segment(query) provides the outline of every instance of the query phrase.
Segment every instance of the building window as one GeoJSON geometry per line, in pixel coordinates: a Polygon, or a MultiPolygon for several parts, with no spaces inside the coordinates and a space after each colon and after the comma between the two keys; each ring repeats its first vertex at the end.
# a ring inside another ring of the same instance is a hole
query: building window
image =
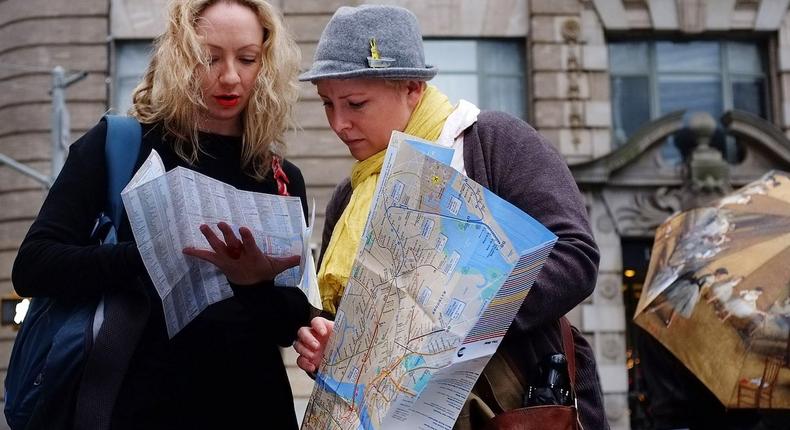
{"type": "Polygon", "coordinates": [[[439,68],[439,74],[430,82],[446,93],[452,103],[457,103],[459,99],[464,99],[473,103],[482,109],[504,111],[520,118],[526,118],[525,50],[523,40],[488,39],[484,40],[446,40],[433,39],[424,41],[426,62],[439,68]]]}
{"type": "Polygon", "coordinates": [[[116,41],[115,46],[115,65],[112,96],[112,107],[117,114],[125,114],[131,106],[131,102],[132,92],[141,80],[150,60],[152,45],[150,41],[116,41]]]}
{"type": "MultiPolygon", "coordinates": [[[[746,111],[764,118],[768,116],[767,83],[765,62],[761,45],[753,42],[729,41],[631,41],[609,43],[609,49],[614,142],[617,146],[624,144],[635,131],[647,122],[670,112],[683,109],[689,112],[705,111],[718,120],[724,111],[735,109],[746,111]]],[[[680,153],[671,138],[669,144],[661,151],[670,162],[680,162],[680,153]]],[[[724,142],[724,156],[731,162],[737,162],[739,157],[735,142],[724,142]]]]}
{"type": "MultiPolygon", "coordinates": [[[[521,40],[425,40],[426,62],[437,67],[441,72],[430,82],[440,88],[455,104],[460,99],[468,100],[482,109],[504,111],[520,118],[526,118],[525,101],[526,97],[524,45],[521,40]]],[[[131,105],[131,93],[141,79],[150,59],[151,49],[151,41],[116,41],[116,50],[113,97],[113,108],[120,113],[125,113],[131,105]]]]}

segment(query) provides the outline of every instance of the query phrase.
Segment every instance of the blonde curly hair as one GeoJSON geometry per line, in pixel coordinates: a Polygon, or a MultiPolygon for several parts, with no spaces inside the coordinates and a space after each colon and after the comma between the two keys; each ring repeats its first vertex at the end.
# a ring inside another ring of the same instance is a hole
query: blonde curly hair
{"type": "Polygon", "coordinates": [[[283,156],[285,148],[283,133],[294,125],[293,108],[298,96],[297,77],[300,59],[300,53],[295,43],[284,27],[281,18],[271,5],[262,0],[173,0],[170,5],[167,29],[156,41],[153,56],[141,82],[135,89],[132,96],[133,104],[128,113],[143,123],[163,123],[165,135],[173,140],[175,153],[190,164],[195,164],[202,150],[198,139],[199,126],[206,108],[200,85],[200,74],[208,71],[211,56],[201,42],[196,26],[203,11],[210,6],[219,2],[239,4],[252,9],[262,26],[264,36],[261,47],[261,67],[247,106],[242,114],[243,138],[241,168],[252,177],[262,180],[270,170],[272,155],[283,156]]]}

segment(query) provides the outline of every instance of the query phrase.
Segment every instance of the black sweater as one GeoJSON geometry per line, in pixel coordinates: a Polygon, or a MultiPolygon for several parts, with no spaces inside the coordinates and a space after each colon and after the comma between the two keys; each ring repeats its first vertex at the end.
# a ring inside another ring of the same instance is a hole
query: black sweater
{"type": "MultiPolygon", "coordinates": [[[[89,238],[96,216],[104,205],[107,185],[104,155],[106,124],[101,122],[71,146],[67,161],[22,244],[12,274],[14,287],[21,296],[93,296],[105,293],[107,308],[106,320],[87,365],[79,398],[70,400],[77,404],[74,421],[89,427],[107,427],[109,420],[113,429],[142,428],[244,428],[265,423],[276,428],[296,427],[291,390],[277,345],[291,345],[299,327],[309,323],[309,304],[299,289],[261,285],[248,288],[233,286],[235,297],[212,305],[171,340],[167,338],[161,303],[142,263],[125,214],[118,233],[119,245],[93,245],[89,238]],[[131,297],[136,304],[125,321],[109,297],[131,297]],[[118,374],[118,387],[110,387],[112,378],[98,377],[105,372],[118,374]],[[100,387],[94,392],[84,393],[92,383],[100,387]]],[[[271,173],[259,183],[240,169],[241,138],[201,133],[200,138],[204,152],[196,165],[190,165],[178,157],[158,126],[143,125],[143,139],[135,170],[154,148],[159,153],[167,170],[180,166],[185,166],[243,190],[276,194],[277,187],[271,173]]],[[[304,180],[298,168],[285,160],[282,167],[289,179],[289,193],[305,201],[304,180]]]]}

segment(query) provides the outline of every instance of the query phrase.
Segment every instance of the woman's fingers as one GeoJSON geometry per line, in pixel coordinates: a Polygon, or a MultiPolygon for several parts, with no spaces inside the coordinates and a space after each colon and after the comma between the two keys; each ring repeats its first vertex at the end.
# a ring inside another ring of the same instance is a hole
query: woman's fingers
{"type": "Polygon", "coordinates": [[[297,365],[302,369],[308,372],[313,372],[317,370],[323,358],[323,351],[315,351],[301,342],[297,341],[294,345],[294,349],[300,355],[297,359],[297,365]]]}
{"type": "Polygon", "coordinates": [[[297,332],[297,342],[307,346],[313,350],[317,350],[320,346],[319,340],[315,337],[313,332],[310,327],[301,327],[297,332]]]}
{"type": "Polygon", "coordinates": [[[230,225],[225,222],[219,222],[217,226],[223,236],[224,241],[220,239],[210,227],[204,224],[200,226],[200,230],[213,250],[217,253],[228,256],[232,259],[239,259],[243,250],[249,252],[256,249],[255,242],[250,231],[245,226],[240,229],[246,231],[251,246],[247,243],[243,243],[244,237],[243,231],[241,232],[242,240],[238,238],[230,225]]]}
{"type": "Polygon", "coordinates": [[[316,317],[311,320],[311,327],[317,335],[321,338],[321,342],[324,343],[327,341],[333,330],[334,322],[322,317],[316,317]]]}
{"type": "Polygon", "coordinates": [[[296,363],[299,368],[306,372],[311,373],[315,372],[317,370],[317,366],[315,365],[310,361],[301,355],[299,358],[298,356],[296,363]]]}
{"type": "Polygon", "coordinates": [[[235,233],[230,225],[224,222],[217,223],[217,225],[223,236],[227,249],[227,253],[231,258],[236,259],[240,257],[242,249],[242,242],[237,238],[235,233]]]}
{"type": "Polygon", "coordinates": [[[312,362],[316,361],[315,359],[317,356],[317,351],[314,349],[302,343],[297,341],[293,346],[295,351],[299,354],[300,357],[304,357],[312,362]]]}
{"type": "Polygon", "coordinates": [[[297,365],[306,372],[313,372],[317,370],[323,358],[325,348],[332,333],[335,323],[322,317],[316,317],[311,320],[311,327],[301,327],[297,332],[297,336],[298,340],[294,343],[294,349],[300,355],[297,359],[297,365]]]}
{"type": "Polygon", "coordinates": [[[278,274],[290,268],[298,265],[301,258],[297,255],[298,256],[280,257],[268,257],[274,274],[278,274]]]}
{"type": "Polygon", "coordinates": [[[253,235],[250,229],[246,227],[240,227],[239,231],[241,238],[241,244],[245,252],[252,255],[254,252],[259,251],[253,235]]]}
{"type": "Polygon", "coordinates": [[[215,252],[207,250],[189,247],[182,249],[183,254],[198,258],[211,263],[217,266],[216,254],[215,252]]]}
{"type": "Polygon", "coordinates": [[[202,233],[213,250],[216,252],[225,251],[225,244],[220,240],[207,224],[202,224],[199,228],[202,233]]]}
{"type": "Polygon", "coordinates": [[[196,257],[209,262],[219,268],[232,283],[239,285],[251,285],[264,281],[273,279],[280,273],[299,264],[300,256],[278,257],[263,254],[258,248],[251,230],[246,227],[241,227],[238,232],[238,237],[232,226],[225,222],[218,222],[217,227],[223,236],[223,240],[208,225],[204,224],[198,227],[212,249],[204,250],[191,247],[183,249],[184,254],[196,257]]]}
{"type": "Polygon", "coordinates": [[[321,337],[325,336],[325,335],[328,330],[326,327],[326,322],[329,321],[322,317],[316,317],[311,320],[311,326],[313,330],[317,335],[321,337]]]}

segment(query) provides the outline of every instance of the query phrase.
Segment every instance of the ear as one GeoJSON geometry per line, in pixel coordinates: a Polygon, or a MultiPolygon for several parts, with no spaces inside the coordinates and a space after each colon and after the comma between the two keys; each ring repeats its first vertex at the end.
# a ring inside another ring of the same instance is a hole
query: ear
{"type": "Polygon", "coordinates": [[[425,91],[427,84],[423,81],[411,80],[407,81],[405,86],[407,93],[406,93],[409,109],[413,111],[421,99],[425,91]]]}

